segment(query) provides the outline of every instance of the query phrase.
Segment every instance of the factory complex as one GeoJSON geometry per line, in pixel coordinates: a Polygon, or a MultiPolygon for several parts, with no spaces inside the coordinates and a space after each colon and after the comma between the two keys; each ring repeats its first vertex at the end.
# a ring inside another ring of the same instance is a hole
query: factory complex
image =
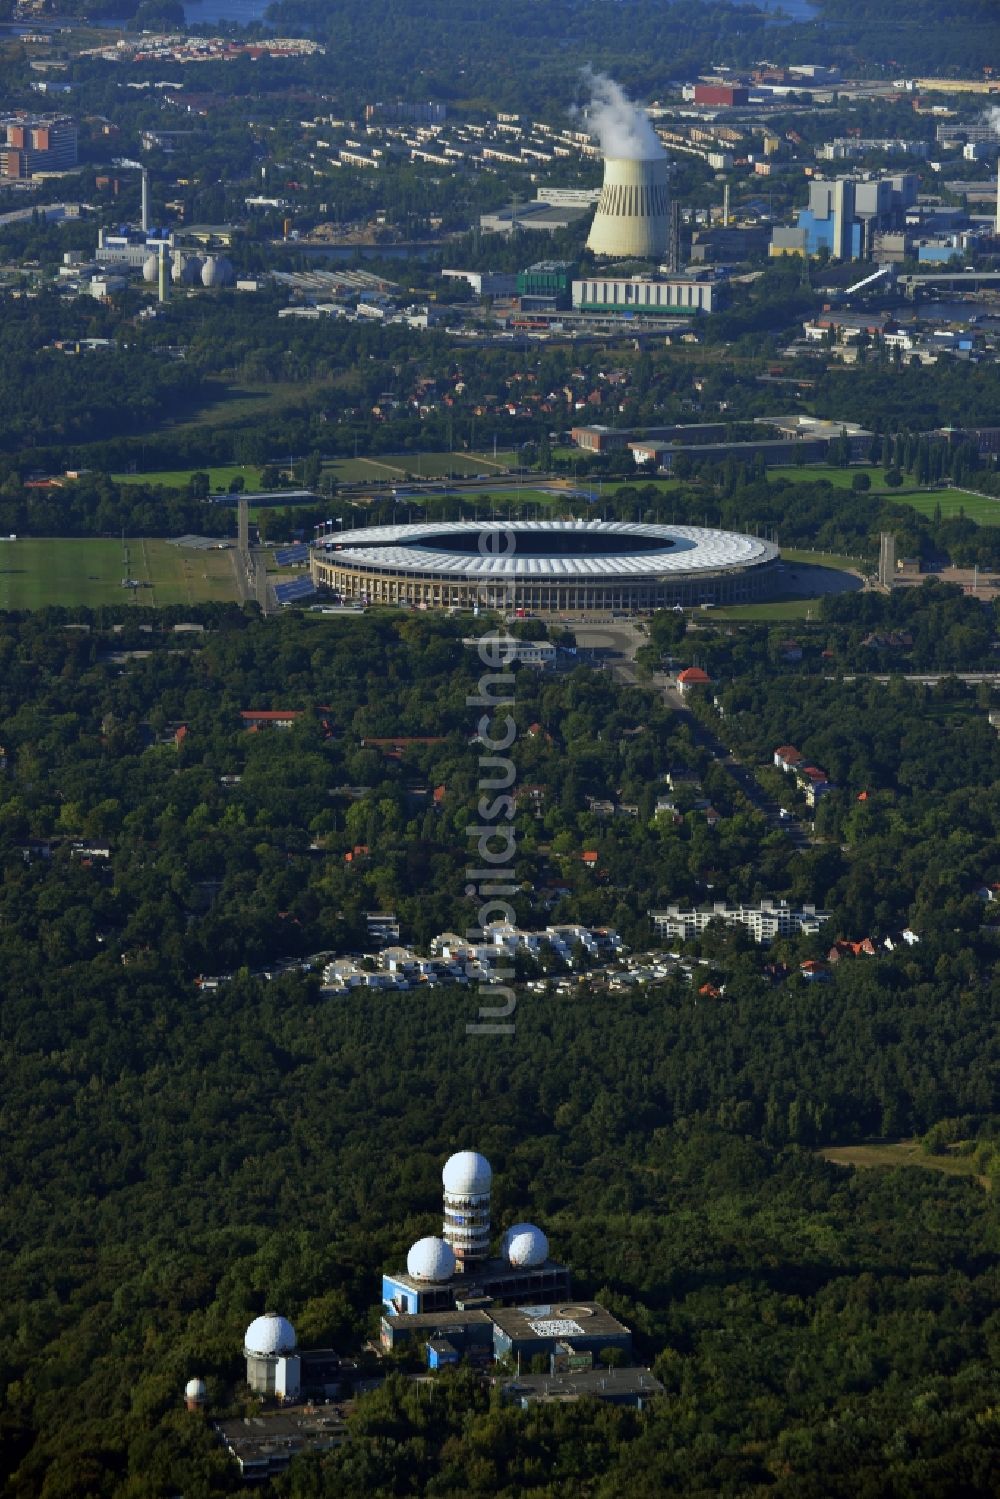
{"type": "Polygon", "coordinates": [[[614,610],[631,611],[704,603],[742,602],[762,596],[775,586],[779,555],[776,545],[756,537],[702,527],[651,525],[627,521],[538,521],[429,523],[377,526],[325,538],[310,550],[311,581],[347,602],[453,609],[521,610],[541,613],[614,610]]]}

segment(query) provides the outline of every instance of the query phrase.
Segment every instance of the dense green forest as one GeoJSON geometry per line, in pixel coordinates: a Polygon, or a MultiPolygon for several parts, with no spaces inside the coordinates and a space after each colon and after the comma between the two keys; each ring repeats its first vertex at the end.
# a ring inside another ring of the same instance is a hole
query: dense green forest
{"type": "Polygon", "coordinates": [[[646,1416],[578,1407],[516,1414],[456,1376],[424,1397],[398,1379],[358,1406],[344,1450],[292,1468],[286,1494],[910,1494],[991,1493],[997,1400],[996,1218],[978,1181],[922,1171],[851,1174],[812,1153],[826,1143],[915,1133],[973,1142],[980,1171],[995,1174],[997,940],[976,890],[1000,879],[1000,747],[975,690],[836,683],[824,650],[853,665],[871,630],[908,630],[915,659],[990,649],[988,617],[956,590],[932,584],[898,599],[832,599],[786,671],[767,627],[663,633],[683,659],[711,660],[726,717],[701,710],[752,762],[791,738],[838,778],[805,852],[767,830],[689,729],[647,689],[625,689],[585,665],[555,677],[516,673],[517,777],[543,794],[516,812],[520,920],[613,922],[636,949],[652,941],[645,910],[669,900],[780,895],[828,906],[836,937],[918,928],[919,945],[837,966],[828,985],[805,984],[796,963],[825,949],[814,937],[783,941],[765,955],[731,932],[711,930],[693,946],[724,995],[707,1001],[680,978],[622,995],[520,991],[513,1038],[469,1038],[474,991],[325,998],[313,973],[253,977],[283,959],[364,948],[366,911],[391,907],[411,942],[475,920],[464,888],[478,767],[466,697],[479,669],[456,621],[386,616],[344,621],[205,608],[195,643],[169,628],[189,612],[95,614],[54,612],[0,620],[0,1070],[0,1281],[0,1418],[9,1496],[212,1494],[234,1483],[204,1420],[179,1411],[183,1379],[204,1372],[217,1412],[239,1400],[241,1329],[266,1304],[293,1315],[303,1341],[355,1350],[371,1328],[378,1270],[436,1224],[441,1156],[473,1139],[497,1169],[496,1221],[540,1220],[585,1293],[624,1316],[668,1393],[646,1416]],[[665,819],[654,805],[666,769],[695,770],[723,817],[711,831],[696,807],[665,819]],[[271,705],[304,710],[291,731],[247,733],[240,710],[271,705]],[[401,733],[438,739],[389,760],[363,739],[401,733]],[[637,817],[596,818],[591,797],[637,803],[637,817]],[[219,990],[198,990],[197,974],[232,972],[219,990]],[[576,857],[583,846],[600,852],[596,877],[576,857]]]}
{"type": "MultiPolygon", "coordinates": [[[[676,0],[655,4],[648,0],[557,0],[541,9],[523,0],[510,0],[496,16],[465,0],[436,0],[417,9],[344,0],[333,13],[324,0],[279,0],[268,9],[268,22],[280,31],[312,35],[326,43],[327,51],[308,71],[309,80],[360,98],[365,93],[399,93],[400,79],[415,78],[411,96],[455,100],[487,99],[495,106],[544,111],[582,98],[580,71],[584,64],[607,69],[641,95],[662,87],[664,77],[685,79],[718,64],[747,65],[766,57],[784,61],[817,54],[851,69],[877,73],[888,66],[921,72],[978,73],[996,29],[992,0],[956,0],[944,25],[939,0],[848,0],[818,0],[812,14],[801,20],[782,19],[752,5],[722,0],[701,0],[695,11],[676,0]]],[[[66,0],[66,10],[75,14],[136,16],[140,0],[66,0]]]]}

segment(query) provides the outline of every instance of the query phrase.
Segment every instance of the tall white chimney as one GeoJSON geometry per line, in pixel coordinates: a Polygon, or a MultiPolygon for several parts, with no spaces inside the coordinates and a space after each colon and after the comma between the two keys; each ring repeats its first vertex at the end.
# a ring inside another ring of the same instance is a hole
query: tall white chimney
{"type": "Polygon", "coordinates": [[[149,178],[148,169],[143,167],[141,174],[141,228],[144,233],[149,233],[149,178]]]}

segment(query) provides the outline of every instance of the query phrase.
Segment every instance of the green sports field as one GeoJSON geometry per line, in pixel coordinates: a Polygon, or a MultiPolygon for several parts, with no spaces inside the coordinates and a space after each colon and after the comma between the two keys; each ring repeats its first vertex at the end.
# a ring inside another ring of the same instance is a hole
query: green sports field
{"type": "Polygon", "coordinates": [[[232,551],[198,551],[175,547],[162,540],[128,540],[128,575],[141,585],[135,589],[122,588],[123,556],[121,542],[110,540],[45,539],[27,538],[14,541],[0,540],[0,610],[36,609],[50,605],[79,606],[117,605],[158,606],[237,600],[232,551]]]}
{"type": "Polygon", "coordinates": [[[962,516],[980,525],[993,526],[1000,525],[1000,499],[968,492],[947,490],[907,496],[905,503],[927,517],[932,517],[939,506],[942,518],[949,519],[962,516]]]}
{"type": "Polygon", "coordinates": [[[211,492],[228,491],[231,481],[238,476],[243,477],[247,491],[260,490],[260,468],[231,465],[217,467],[151,471],[143,473],[112,474],[113,481],[120,484],[142,484],[186,490],[193,472],[208,472],[211,492]]]}

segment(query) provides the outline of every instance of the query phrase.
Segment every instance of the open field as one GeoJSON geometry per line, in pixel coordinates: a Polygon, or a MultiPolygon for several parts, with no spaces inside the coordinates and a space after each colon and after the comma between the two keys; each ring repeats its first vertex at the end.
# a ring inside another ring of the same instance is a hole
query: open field
{"type": "Polygon", "coordinates": [[[939,506],[942,518],[949,519],[962,516],[980,525],[995,526],[1000,524],[1000,499],[957,490],[944,490],[907,496],[905,502],[924,516],[932,517],[939,506]]]}
{"type": "Polygon", "coordinates": [[[121,542],[112,540],[24,538],[14,542],[0,541],[0,610],[36,609],[51,605],[76,606],[122,605],[134,601],[136,605],[155,606],[237,600],[237,592],[231,551],[204,552],[179,548],[159,539],[131,539],[126,542],[129,555],[128,575],[142,586],[128,591],[121,586],[124,574],[121,542]]]}
{"type": "Polygon", "coordinates": [[[705,615],[705,619],[716,619],[734,622],[777,622],[808,619],[817,615],[819,600],[787,598],[757,603],[714,608],[705,615]]]}
{"type": "Polygon", "coordinates": [[[924,1152],[918,1140],[908,1139],[895,1142],[880,1142],[848,1146],[823,1148],[818,1153],[826,1160],[836,1164],[861,1169],[912,1166],[956,1176],[970,1177],[988,1189],[988,1179],[976,1173],[974,1157],[953,1154],[931,1155],[924,1152]]]}
{"type": "Polygon", "coordinates": [[[600,489],[610,495],[615,494],[622,488],[629,488],[654,486],[661,494],[667,495],[689,485],[689,481],[683,481],[679,479],[650,476],[644,476],[638,469],[635,477],[624,480],[605,481],[601,486],[597,480],[580,480],[581,485],[600,489]]]}
{"type": "Polygon", "coordinates": [[[495,458],[492,454],[442,453],[418,453],[383,454],[376,458],[335,459],[324,465],[325,471],[332,474],[340,483],[352,484],[383,480],[396,483],[407,482],[404,476],[410,473],[415,479],[466,478],[495,474],[503,475],[503,471],[519,458],[517,453],[499,450],[495,458]]]}
{"type": "Polygon", "coordinates": [[[411,461],[408,454],[403,460],[395,456],[386,455],[382,458],[336,459],[324,465],[324,472],[331,474],[340,484],[361,484],[379,481],[398,484],[402,481],[411,461]]]}
{"type": "Polygon", "coordinates": [[[262,415],[293,411],[299,414],[315,394],[330,387],[318,381],[280,381],[254,388],[229,384],[222,380],[208,378],[209,398],[187,420],[177,423],[175,430],[206,425],[251,427],[262,415]]]}
{"type": "Polygon", "coordinates": [[[154,471],[146,473],[132,473],[111,475],[115,482],[121,484],[144,484],[186,490],[193,472],[208,472],[211,492],[227,492],[231,481],[238,476],[243,477],[247,491],[261,488],[261,472],[259,468],[236,465],[228,466],[154,471]]]}
{"type": "Polygon", "coordinates": [[[873,467],[862,464],[856,464],[846,469],[835,465],[812,464],[802,466],[794,465],[767,467],[767,480],[782,479],[799,483],[813,483],[824,479],[837,488],[850,489],[854,475],[864,473],[869,477],[871,484],[870,493],[885,493],[896,497],[920,492],[915,481],[904,478],[903,487],[895,489],[886,485],[884,471],[878,466],[873,467]]]}

